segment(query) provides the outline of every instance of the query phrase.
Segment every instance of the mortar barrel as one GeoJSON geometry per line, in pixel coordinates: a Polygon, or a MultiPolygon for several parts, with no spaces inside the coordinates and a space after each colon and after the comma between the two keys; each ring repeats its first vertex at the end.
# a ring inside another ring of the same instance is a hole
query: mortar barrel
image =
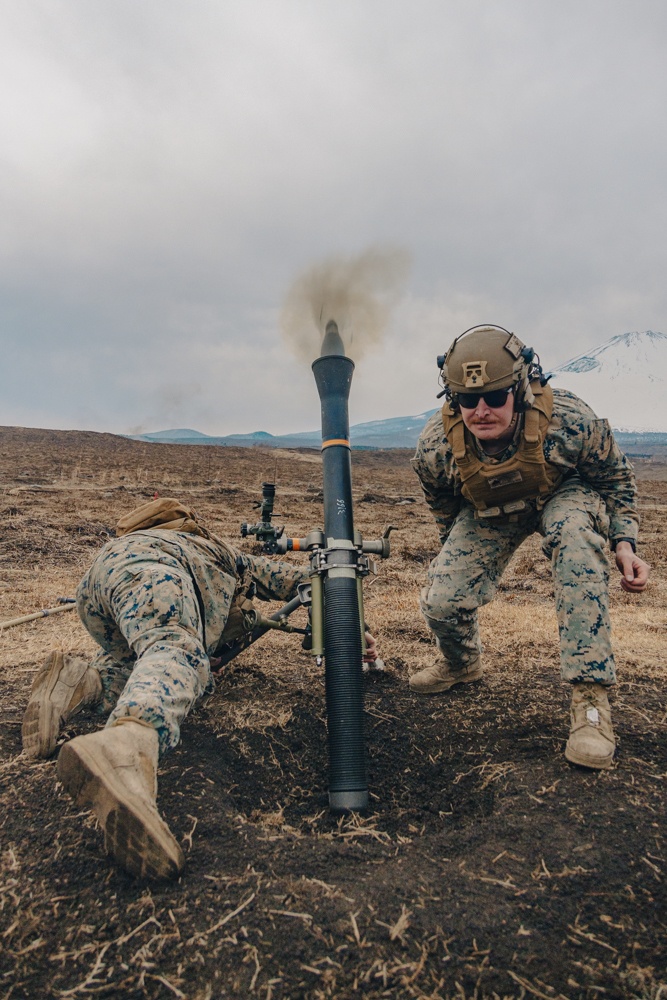
{"type": "Polygon", "coordinates": [[[324,528],[328,553],[324,582],[325,676],[329,741],[329,798],[331,809],[338,811],[359,810],[368,807],[368,797],[363,722],[362,651],[354,534],[348,402],[354,364],[346,354],[335,322],[327,324],[321,355],[312,366],[321,403],[324,518],[324,528]]]}

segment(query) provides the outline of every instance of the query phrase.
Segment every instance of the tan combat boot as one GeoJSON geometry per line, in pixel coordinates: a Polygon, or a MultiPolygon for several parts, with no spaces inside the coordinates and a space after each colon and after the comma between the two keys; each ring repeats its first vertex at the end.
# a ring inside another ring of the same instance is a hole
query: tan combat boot
{"type": "Polygon", "coordinates": [[[615,741],[606,687],[597,683],[573,683],[571,710],[571,728],[565,751],[566,760],[576,764],[593,769],[604,769],[611,766],[615,749],[615,741]]]}
{"type": "Polygon", "coordinates": [[[480,679],[484,674],[480,655],[470,661],[463,669],[454,671],[443,657],[439,656],[434,663],[423,669],[409,678],[409,686],[415,693],[424,694],[433,694],[447,691],[456,684],[473,682],[480,679]]]}
{"type": "Polygon", "coordinates": [[[50,653],[34,679],[22,724],[23,751],[30,757],[49,757],[54,751],[61,726],[80,709],[98,703],[102,696],[102,687],[99,674],[83,656],[55,650],[50,653]]]}
{"type": "Polygon", "coordinates": [[[90,805],[104,831],[105,849],[125,870],[135,875],[153,878],[176,877],[183,867],[184,859],[181,849],[165,822],[160,817],[156,807],[158,739],[155,728],[135,718],[125,717],[99,732],[79,737],[65,744],[58,757],[57,770],[58,778],[77,805],[90,805]]]}

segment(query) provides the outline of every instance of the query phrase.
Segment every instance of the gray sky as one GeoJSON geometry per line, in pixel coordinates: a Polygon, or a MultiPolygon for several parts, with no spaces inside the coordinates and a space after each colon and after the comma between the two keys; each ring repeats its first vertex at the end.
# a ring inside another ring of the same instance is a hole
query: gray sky
{"type": "Polygon", "coordinates": [[[371,247],[405,249],[413,261],[409,281],[382,343],[358,361],[349,407],[352,422],[416,413],[436,405],[436,358],[465,327],[485,321],[508,326],[553,365],[628,330],[667,330],[667,127],[667,4],[660,0],[229,0],[0,0],[0,339],[0,423],[117,431],[189,426],[210,433],[306,430],[319,425],[319,403],[310,370],[284,344],[279,329],[281,306],[297,274],[332,255],[356,255],[371,247]]]}

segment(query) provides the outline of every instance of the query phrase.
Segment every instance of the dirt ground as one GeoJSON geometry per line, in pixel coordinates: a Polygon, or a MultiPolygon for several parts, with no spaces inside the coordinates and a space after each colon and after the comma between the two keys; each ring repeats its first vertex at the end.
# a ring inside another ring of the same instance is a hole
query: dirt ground
{"type": "MultiPolygon", "coordinates": [[[[667,469],[656,463],[641,464],[642,551],[654,566],[652,589],[640,598],[623,595],[614,578],[612,611],[620,680],[613,699],[619,750],[614,769],[595,775],[564,761],[568,699],[558,675],[557,635],[549,569],[534,538],[517,553],[495,602],[481,613],[487,675],[480,685],[424,699],[408,693],[407,676],[426,663],[434,651],[418,610],[418,592],[438,540],[405,452],[356,452],[353,460],[357,526],[368,539],[394,523],[393,555],[366,587],[367,614],[388,666],[386,672],[367,675],[365,696],[371,808],[367,814],[338,818],[327,810],[326,725],[322,674],[294,637],[268,635],[229,666],[214,696],[199,706],[183,727],[182,742],[160,767],[159,806],[187,854],[186,870],[176,884],[146,884],[117,871],[103,853],[100,833],[87,813],[75,809],[56,781],[55,761],[30,762],[21,755],[20,724],[34,670],[52,646],[93,651],[74,611],[0,632],[0,1000],[49,997],[247,998],[547,998],[667,998],[667,859],[665,842],[667,589],[667,469]]],[[[44,607],[69,594],[120,515],[156,493],[187,498],[217,531],[237,539],[240,522],[257,518],[252,506],[265,479],[278,482],[277,520],[296,536],[322,524],[319,454],[144,444],[106,435],[7,428],[0,432],[0,620],[44,607]]],[[[73,720],[62,739],[94,730],[102,721],[92,713],[73,720]]]]}

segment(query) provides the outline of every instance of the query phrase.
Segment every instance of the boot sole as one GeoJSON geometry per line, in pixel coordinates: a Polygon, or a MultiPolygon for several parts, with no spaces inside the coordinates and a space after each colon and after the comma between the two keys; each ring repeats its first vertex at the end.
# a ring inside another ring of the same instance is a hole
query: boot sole
{"type": "Polygon", "coordinates": [[[426,695],[442,693],[447,691],[459,684],[473,683],[483,678],[483,670],[462,678],[449,680],[438,682],[428,687],[415,687],[409,682],[410,690],[414,693],[422,695],[426,695]]]}
{"type": "MultiPolygon", "coordinates": [[[[66,706],[61,709],[52,698],[57,687],[62,680],[61,675],[65,666],[62,654],[51,653],[42,671],[44,680],[34,697],[30,697],[22,722],[22,746],[26,755],[32,758],[46,758],[52,755],[55,749],[62,721],[66,721],[64,713],[66,706]]],[[[64,685],[72,690],[79,684],[89,667],[88,663],[84,661],[85,665],[76,679],[74,685],[64,685]]],[[[68,718],[89,704],[94,704],[95,698],[83,699],[73,712],[69,713],[68,718]]]]}
{"type": "Polygon", "coordinates": [[[24,753],[31,758],[46,758],[51,756],[56,746],[60,723],[60,717],[55,715],[48,705],[41,699],[29,704],[24,714],[22,725],[22,745],[24,753]]]}
{"type": "Polygon", "coordinates": [[[571,763],[590,769],[598,770],[610,768],[612,764],[614,755],[614,749],[606,758],[596,757],[592,757],[570,750],[566,744],[565,754],[565,758],[571,763]]]}
{"type": "Polygon", "coordinates": [[[60,712],[56,711],[51,699],[60,677],[64,665],[62,654],[52,653],[47,660],[48,665],[43,668],[44,680],[34,698],[30,698],[22,721],[22,743],[24,752],[30,757],[41,758],[49,757],[55,749],[60,727],[60,712]]]}
{"type": "Polygon", "coordinates": [[[105,850],[129,873],[137,876],[157,879],[176,878],[183,868],[184,856],[178,844],[167,826],[156,811],[148,809],[142,800],[128,792],[109,770],[106,758],[99,759],[85,747],[77,747],[69,743],[63,747],[58,758],[57,769],[58,778],[77,805],[90,805],[104,830],[105,850]]]}

